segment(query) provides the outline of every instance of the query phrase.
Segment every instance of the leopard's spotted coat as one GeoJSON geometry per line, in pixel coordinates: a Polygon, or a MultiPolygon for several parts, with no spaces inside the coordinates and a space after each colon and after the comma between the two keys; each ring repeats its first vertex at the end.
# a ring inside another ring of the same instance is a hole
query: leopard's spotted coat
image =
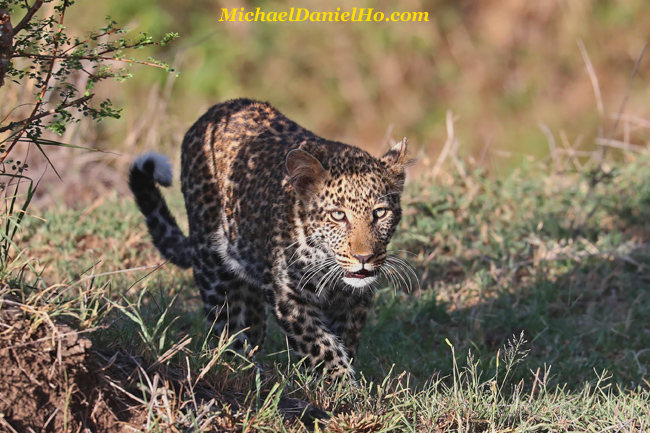
{"type": "Polygon", "coordinates": [[[401,217],[400,197],[403,188],[407,146],[405,139],[379,159],[358,148],[321,138],[288,119],[269,104],[245,99],[236,99],[214,106],[192,126],[185,136],[182,147],[181,181],[189,223],[189,236],[184,236],[170,212],[157,185],[171,185],[171,168],[164,156],[147,153],[137,159],[130,171],[130,186],[144,215],[154,243],[165,258],[184,268],[192,267],[200,290],[208,320],[219,335],[224,329],[231,334],[242,331],[234,345],[237,350],[262,344],[265,334],[267,306],[271,309],[294,351],[303,358],[307,367],[320,367],[335,378],[354,373],[351,366],[371,304],[371,286],[388,266],[386,247],[401,217]]]}

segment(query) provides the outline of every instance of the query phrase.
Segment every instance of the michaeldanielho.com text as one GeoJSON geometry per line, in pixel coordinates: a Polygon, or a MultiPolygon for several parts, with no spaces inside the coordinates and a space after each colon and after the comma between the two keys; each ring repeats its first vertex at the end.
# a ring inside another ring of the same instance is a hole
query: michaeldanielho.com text
{"type": "Polygon", "coordinates": [[[278,12],[272,11],[262,11],[261,8],[256,8],[255,11],[246,11],[245,8],[222,8],[219,21],[242,22],[242,21],[251,22],[302,22],[306,21],[319,22],[382,22],[386,21],[391,22],[429,22],[428,12],[400,12],[384,13],[373,8],[359,8],[353,7],[351,11],[347,11],[341,12],[340,8],[330,12],[312,11],[305,8],[296,8],[292,7],[287,11],[278,12]]]}

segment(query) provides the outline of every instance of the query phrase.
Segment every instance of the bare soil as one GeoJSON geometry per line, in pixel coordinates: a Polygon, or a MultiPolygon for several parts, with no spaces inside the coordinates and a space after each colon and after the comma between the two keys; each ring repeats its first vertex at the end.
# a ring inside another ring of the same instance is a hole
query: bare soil
{"type": "Polygon", "coordinates": [[[10,298],[0,299],[0,431],[17,432],[65,432],[69,431],[120,432],[125,430],[131,415],[113,395],[112,391],[102,377],[99,368],[94,368],[90,358],[91,341],[66,324],[52,322],[47,315],[10,298]]]}

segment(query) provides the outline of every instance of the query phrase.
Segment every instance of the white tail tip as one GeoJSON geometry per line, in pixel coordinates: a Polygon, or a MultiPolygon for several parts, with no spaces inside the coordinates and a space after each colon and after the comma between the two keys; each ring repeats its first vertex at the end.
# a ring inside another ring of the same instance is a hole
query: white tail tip
{"type": "Polygon", "coordinates": [[[138,156],[134,161],[133,166],[142,171],[144,166],[150,160],[154,165],[154,170],[153,177],[156,182],[163,186],[171,186],[173,178],[172,173],[172,166],[167,156],[154,152],[148,152],[138,156]]]}

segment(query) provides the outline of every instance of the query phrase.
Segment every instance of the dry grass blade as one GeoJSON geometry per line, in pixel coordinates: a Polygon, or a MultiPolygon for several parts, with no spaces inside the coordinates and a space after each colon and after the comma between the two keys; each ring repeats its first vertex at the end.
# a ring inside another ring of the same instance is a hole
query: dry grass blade
{"type": "Polygon", "coordinates": [[[191,337],[186,335],[180,342],[176,343],[169,349],[164,353],[152,364],[147,368],[147,371],[150,371],[170,359],[176,354],[182,350],[191,343],[192,339],[191,337]]]}
{"type": "Polygon", "coordinates": [[[67,287],[72,287],[82,282],[100,277],[127,273],[153,269],[155,270],[161,267],[163,264],[159,264],[155,265],[143,266],[132,268],[112,271],[94,274],[94,273],[79,278],[75,281],[69,284],[67,287]]]}
{"type": "Polygon", "coordinates": [[[335,417],[330,420],[326,428],[333,433],[372,433],[381,431],[384,427],[384,421],[382,416],[374,414],[359,414],[352,413],[348,414],[342,414],[335,417]]]}
{"type": "Polygon", "coordinates": [[[604,147],[608,147],[620,149],[626,152],[630,152],[642,154],[646,154],[650,153],[650,150],[645,146],[638,145],[609,138],[597,138],[595,142],[600,146],[604,147]]]}
{"type": "Polygon", "coordinates": [[[446,116],[446,121],[447,139],[439,156],[431,172],[431,177],[432,181],[435,181],[441,170],[445,161],[450,153],[457,146],[457,142],[454,131],[454,125],[453,112],[450,110],[448,110],[446,116]]]}
{"type": "Polygon", "coordinates": [[[557,147],[554,135],[548,126],[540,121],[539,127],[546,136],[551,158],[553,162],[553,172],[558,173],[560,165],[558,148],[557,147]]]}
{"type": "Polygon", "coordinates": [[[17,307],[26,312],[31,313],[40,318],[50,327],[51,331],[51,335],[50,337],[52,346],[54,346],[56,339],[57,329],[50,317],[47,311],[25,304],[21,302],[17,302],[7,299],[3,299],[0,301],[0,305],[4,304],[17,306],[17,307]]]}
{"type": "Polygon", "coordinates": [[[3,427],[7,429],[8,432],[15,433],[20,433],[12,427],[5,419],[4,414],[0,414],[0,423],[3,427]]]}
{"type": "MultiPolygon", "coordinates": [[[[602,98],[601,91],[597,74],[582,40],[580,38],[577,42],[582,57],[588,74],[591,82],[596,102],[597,109],[601,120],[601,126],[603,122],[605,117],[604,105],[602,98]]],[[[602,126],[599,130],[599,137],[603,136],[602,135],[602,126]]]]}
{"type": "Polygon", "coordinates": [[[619,124],[629,97],[631,91],[631,87],[647,48],[647,45],[644,45],[641,50],[637,58],[629,79],[628,81],[627,88],[620,106],[615,122],[613,126],[610,134],[610,138],[612,137],[616,130],[619,124]]]}
{"type": "Polygon", "coordinates": [[[145,407],[147,403],[143,400],[137,397],[131,393],[127,391],[122,387],[115,382],[115,381],[107,379],[107,383],[112,387],[114,388],[134,401],[138,402],[139,403],[145,407]]]}

